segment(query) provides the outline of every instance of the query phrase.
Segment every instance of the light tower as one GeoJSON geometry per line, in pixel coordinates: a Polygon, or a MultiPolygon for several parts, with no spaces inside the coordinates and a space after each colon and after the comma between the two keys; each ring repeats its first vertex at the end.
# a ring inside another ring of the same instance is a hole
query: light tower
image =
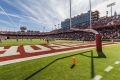
{"type": "Polygon", "coordinates": [[[109,4],[108,3],[107,7],[111,7],[111,18],[112,16],[112,7],[116,5],[116,3],[114,2],[109,4]]]}

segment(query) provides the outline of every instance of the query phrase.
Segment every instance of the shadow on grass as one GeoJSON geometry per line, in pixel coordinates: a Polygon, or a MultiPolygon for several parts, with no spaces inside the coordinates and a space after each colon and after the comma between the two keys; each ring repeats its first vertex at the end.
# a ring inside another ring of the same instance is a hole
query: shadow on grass
{"type": "Polygon", "coordinates": [[[92,51],[90,56],[83,54],[84,53],[80,54],[80,55],[91,58],[91,79],[93,79],[95,75],[94,66],[94,58],[100,58],[97,56],[93,56],[93,51],[92,51]]]}
{"type": "Polygon", "coordinates": [[[102,51],[103,52],[98,52],[98,57],[101,58],[107,58],[104,52],[102,51]]]}
{"type": "Polygon", "coordinates": [[[74,64],[69,68],[73,69],[76,65],[74,64]]]}
{"type": "Polygon", "coordinates": [[[97,56],[91,56],[81,53],[80,55],[87,57],[88,57],[92,58],[90,57],[97,58],[107,58],[105,54],[103,53],[105,52],[96,53],[99,55],[97,56]]]}
{"type": "MultiPolygon", "coordinates": [[[[99,57],[101,56],[96,56],[94,57],[93,55],[93,51],[91,50],[89,51],[88,51],[83,52],[71,55],[59,58],[58,58],[51,62],[49,64],[42,68],[31,74],[31,75],[24,79],[24,80],[28,80],[32,78],[34,76],[48,67],[57,61],[63,59],[73,56],[77,55],[81,55],[86,57],[90,57],[91,59],[91,79],[93,79],[95,74],[94,71],[94,58],[103,58],[101,57],[103,56],[99,57]],[[91,56],[84,55],[84,53],[88,53],[89,52],[91,53],[91,56]]],[[[75,66],[76,65],[73,65],[69,68],[73,69],[75,66]]]]}
{"type": "Polygon", "coordinates": [[[86,55],[82,53],[83,54],[79,54],[86,57],[90,57],[91,59],[91,79],[93,79],[95,75],[94,66],[95,68],[94,63],[94,58],[106,58],[106,54],[105,56],[104,52],[98,53],[97,52],[98,56],[93,56],[93,50],[91,53],[91,56],[86,55]]]}
{"type": "Polygon", "coordinates": [[[91,79],[93,79],[95,75],[94,66],[94,62],[93,51],[91,53],[91,79]]]}

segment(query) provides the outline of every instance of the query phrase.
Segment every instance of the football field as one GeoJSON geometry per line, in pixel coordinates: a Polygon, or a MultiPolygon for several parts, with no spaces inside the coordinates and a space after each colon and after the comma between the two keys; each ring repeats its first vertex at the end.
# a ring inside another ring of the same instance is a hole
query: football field
{"type": "MultiPolygon", "coordinates": [[[[46,44],[46,41],[42,39],[31,39],[33,40],[27,39],[22,39],[24,40],[20,39],[18,41],[15,39],[9,39],[7,40],[2,40],[4,41],[0,42],[0,46],[10,46],[23,45],[27,45],[40,44],[46,44]]],[[[61,43],[74,42],[80,42],[82,41],[69,40],[57,40],[53,41],[50,41],[50,43],[61,43]]]]}
{"type": "MultiPolygon", "coordinates": [[[[65,54],[61,54],[45,57],[38,58],[20,62],[11,64],[3,65],[0,66],[0,80],[91,80],[92,77],[94,77],[94,80],[114,80],[112,79],[119,80],[120,78],[120,76],[118,75],[120,72],[120,44],[111,44],[103,47],[103,53],[105,54],[106,58],[105,57],[103,58],[98,57],[96,52],[95,48],[90,48],[91,46],[85,49],[83,50],[74,51],[70,52],[66,52],[65,54]],[[77,61],[75,66],[72,65],[72,61],[73,55],[76,59],[76,61],[77,61]],[[81,53],[84,52],[86,53],[81,53]],[[93,56],[92,54],[93,51],[93,56]]],[[[52,45],[52,48],[57,49],[61,48],[60,46],[56,48],[56,47],[52,45]]],[[[73,46],[72,41],[69,45],[69,46],[71,45],[74,47],[79,47],[76,45],[73,46]]],[[[92,47],[96,47],[94,46],[92,46],[92,47]]],[[[36,54],[38,53],[33,53],[36,54]]],[[[62,42],[61,40],[60,42],[62,42]]]]}

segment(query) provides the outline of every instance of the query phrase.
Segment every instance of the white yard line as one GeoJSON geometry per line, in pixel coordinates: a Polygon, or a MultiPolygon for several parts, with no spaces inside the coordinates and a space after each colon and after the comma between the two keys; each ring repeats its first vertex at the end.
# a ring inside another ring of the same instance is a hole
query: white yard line
{"type": "Polygon", "coordinates": [[[114,65],[115,64],[120,64],[120,61],[115,61],[114,65]]]}
{"type": "Polygon", "coordinates": [[[106,67],[104,71],[109,72],[114,68],[112,66],[108,66],[107,69],[106,67]]]}
{"type": "Polygon", "coordinates": [[[91,80],[101,80],[102,76],[101,75],[97,75],[91,80]]]}
{"type": "MultiPolygon", "coordinates": [[[[72,52],[83,50],[92,49],[96,47],[90,47],[88,48],[78,49],[72,50],[61,52],[57,52],[49,54],[42,55],[29,57],[17,59],[6,61],[0,62],[1,67],[3,65],[7,65],[8,64],[20,62],[29,60],[41,58],[46,57],[52,56],[56,55],[63,54],[67,53],[72,52]]],[[[105,45],[103,46],[108,46],[115,45],[117,44],[113,44],[109,45],[105,45]]]]}

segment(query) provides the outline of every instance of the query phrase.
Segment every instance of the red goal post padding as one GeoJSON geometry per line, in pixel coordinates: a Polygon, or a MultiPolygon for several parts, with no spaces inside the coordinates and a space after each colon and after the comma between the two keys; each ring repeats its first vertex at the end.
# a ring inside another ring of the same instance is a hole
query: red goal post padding
{"type": "Polygon", "coordinates": [[[101,39],[102,37],[96,30],[92,29],[81,29],[71,28],[71,30],[75,31],[79,31],[90,32],[94,33],[96,37],[96,49],[98,53],[99,56],[101,52],[102,54],[102,40],[101,39]]]}
{"type": "Polygon", "coordinates": [[[96,48],[97,52],[101,53],[102,51],[102,44],[101,35],[100,34],[96,34],[96,48]]]}

